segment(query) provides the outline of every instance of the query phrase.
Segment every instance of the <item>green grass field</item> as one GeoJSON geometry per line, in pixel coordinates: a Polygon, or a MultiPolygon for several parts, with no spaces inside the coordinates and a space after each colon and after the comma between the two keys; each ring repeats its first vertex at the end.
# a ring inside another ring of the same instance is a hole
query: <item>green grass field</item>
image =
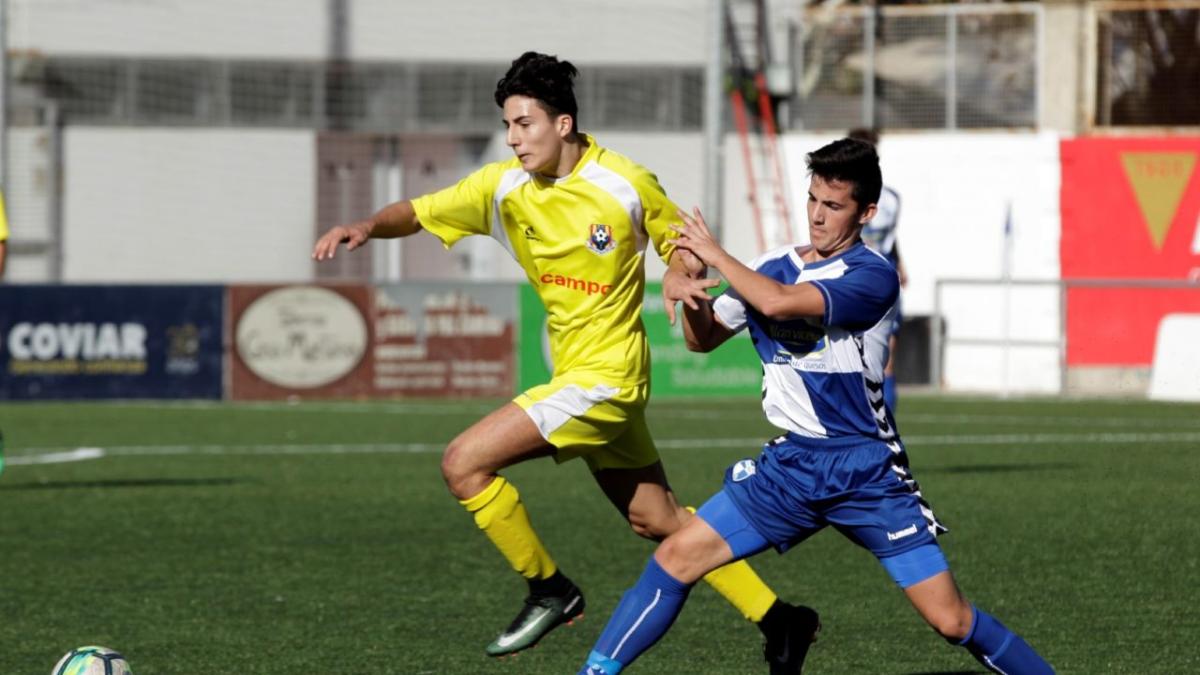
{"type": "MultiPolygon", "coordinates": [[[[508,661],[489,661],[482,648],[517,610],[525,588],[443,487],[438,468],[441,446],[496,403],[475,401],[301,404],[3,404],[0,413],[9,462],[0,481],[0,673],[44,675],[70,647],[96,643],[122,650],[138,675],[321,673],[574,673],[624,589],[634,581],[653,545],[634,536],[592,482],[582,461],[559,466],[545,459],[509,470],[551,552],[588,595],[586,620],[553,633],[537,648],[508,661]],[[83,461],[42,463],[78,448],[101,448],[104,457],[83,461]]],[[[975,400],[910,396],[902,399],[899,419],[915,474],[951,534],[941,540],[966,594],[1026,637],[1063,673],[1180,673],[1200,671],[1200,590],[1200,406],[1136,402],[975,400]]],[[[767,552],[752,562],[781,595],[819,608],[826,628],[809,657],[808,673],[983,673],[965,652],[947,645],[922,623],[871,556],[828,530],[784,557],[767,552]]],[[[649,416],[675,489],[688,503],[698,503],[719,487],[724,467],[755,450],[772,433],[754,400],[656,401],[649,416]]],[[[698,587],[674,628],[630,673],[763,673],[757,631],[708,588],[698,587]]]]}

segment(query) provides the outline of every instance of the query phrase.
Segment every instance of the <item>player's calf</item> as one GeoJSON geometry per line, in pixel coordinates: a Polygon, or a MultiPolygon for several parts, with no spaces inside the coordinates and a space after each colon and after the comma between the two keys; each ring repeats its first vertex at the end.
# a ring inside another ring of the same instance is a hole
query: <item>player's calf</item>
{"type": "Polygon", "coordinates": [[[956,644],[964,647],[981,663],[993,672],[1009,675],[1054,675],[1054,669],[1018,635],[1010,630],[993,617],[973,607],[973,621],[967,636],[956,644]]]}

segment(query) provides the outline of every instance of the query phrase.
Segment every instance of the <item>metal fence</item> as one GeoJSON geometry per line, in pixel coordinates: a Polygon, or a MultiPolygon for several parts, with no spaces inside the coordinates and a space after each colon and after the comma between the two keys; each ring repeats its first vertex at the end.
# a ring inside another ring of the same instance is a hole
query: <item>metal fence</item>
{"type": "Polygon", "coordinates": [[[960,129],[1037,127],[1038,119],[1043,20],[1040,3],[1015,3],[999,5],[966,5],[811,8],[792,19],[796,24],[789,53],[797,84],[789,115],[792,128],[817,130],[869,126],[892,129],[960,129]]]}
{"type": "Polygon", "coordinates": [[[1154,0],[1134,2],[1100,2],[1091,6],[1094,37],[1093,63],[1095,97],[1091,104],[1093,111],[1091,122],[1096,127],[1183,126],[1200,127],[1200,0],[1162,2],[1154,0]]]}
{"type": "MultiPolygon", "coordinates": [[[[154,126],[312,128],[381,132],[492,132],[499,126],[492,91],[509,64],[503,63],[318,62],[221,59],[78,57],[23,54],[14,59],[14,125],[37,125],[48,100],[58,105],[68,123],[98,126],[154,126]]],[[[578,83],[582,125],[590,129],[657,131],[699,130],[701,126],[702,67],[638,66],[598,66],[585,69],[578,83]]]]}

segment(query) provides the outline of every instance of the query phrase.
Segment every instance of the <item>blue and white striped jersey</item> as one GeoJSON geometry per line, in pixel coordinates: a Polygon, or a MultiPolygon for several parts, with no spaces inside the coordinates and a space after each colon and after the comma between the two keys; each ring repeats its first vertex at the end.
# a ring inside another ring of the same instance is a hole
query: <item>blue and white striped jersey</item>
{"type": "Polygon", "coordinates": [[[864,227],[861,233],[862,240],[871,248],[880,253],[891,262],[894,267],[897,263],[898,257],[896,252],[897,232],[900,210],[900,197],[896,191],[884,185],[876,206],[876,214],[864,227]]]}
{"type": "Polygon", "coordinates": [[[888,357],[888,330],[897,309],[899,282],[896,271],[883,256],[860,243],[834,258],[806,264],[795,247],[779,248],[755,259],[749,267],[783,284],[813,283],[825,296],[825,316],[776,321],[764,317],[731,288],[714,300],[714,311],[721,324],[735,332],[747,327],[763,366],[763,406],[767,419],[778,428],[806,437],[823,438],[866,436],[883,440],[896,439],[896,429],[882,397],[883,369],[888,357]]]}

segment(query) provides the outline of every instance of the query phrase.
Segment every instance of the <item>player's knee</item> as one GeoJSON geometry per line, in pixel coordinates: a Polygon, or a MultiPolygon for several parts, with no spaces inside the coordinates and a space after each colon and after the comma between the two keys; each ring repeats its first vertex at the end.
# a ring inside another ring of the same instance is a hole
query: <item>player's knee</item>
{"type": "Polygon", "coordinates": [[[638,536],[655,541],[662,541],[680,528],[682,524],[679,514],[667,511],[648,513],[631,509],[628,515],[628,521],[631,528],[638,536]]]}
{"type": "Polygon", "coordinates": [[[655,537],[652,531],[646,523],[630,518],[628,522],[631,529],[634,533],[640,537],[656,541],[660,539],[655,537]]]}
{"type": "Polygon", "coordinates": [[[679,537],[668,537],[658,547],[654,556],[659,565],[676,579],[685,583],[693,583],[700,579],[708,570],[703,569],[696,564],[696,556],[694,551],[690,551],[686,542],[679,537]]]}
{"type": "Polygon", "coordinates": [[[651,519],[637,515],[631,512],[628,519],[629,525],[633,532],[639,536],[654,541],[660,541],[670,533],[664,531],[660,524],[651,519]]]}
{"type": "Polygon", "coordinates": [[[443,478],[450,492],[459,499],[469,499],[477,490],[473,489],[477,473],[470,459],[471,452],[459,439],[455,439],[446,448],[442,457],[441,470],[443,478]]]}
{"type": "Polygon", "coordinates": [[[971,628],[972,616],[969,605],[962,607],[956,606],[952,608],[943,609],[926,616],[926,620],[933,629],[946,640],[953,643],[961,642],[968,634],[971,628]]]}

